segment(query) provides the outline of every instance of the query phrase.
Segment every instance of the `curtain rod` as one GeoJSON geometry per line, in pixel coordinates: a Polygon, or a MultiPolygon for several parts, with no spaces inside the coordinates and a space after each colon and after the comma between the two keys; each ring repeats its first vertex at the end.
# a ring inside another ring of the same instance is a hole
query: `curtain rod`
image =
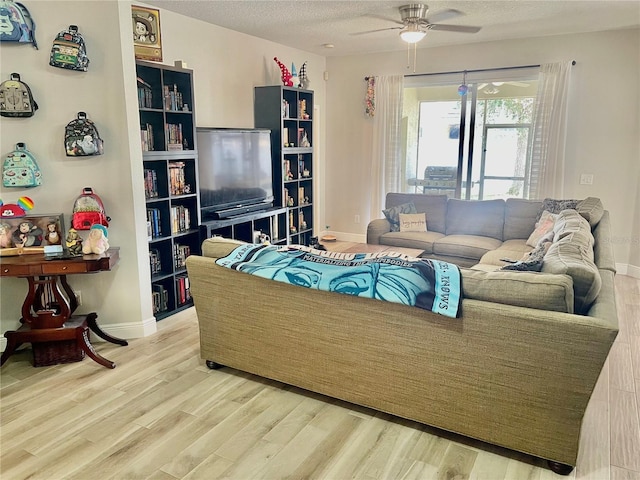
{"type": "MultiPolygon", "coordinates": [[[[535,65],[527,65],[511,67],[502,67],[482,69],[466,70],[460,71],[440,72],[417,74],[413,74],[405,75],[405,77],[422,76],[438,75],[449,74],[462,74],[466,73],[487,72],[509,70],[518,69],[522,69],[540,67],[540,63],[535,65]]],[[[572,60],[572,65],[576,64],[576,60],[572,60]]]]}
{"type": "MultiPolygon", "coordinates": [[[[489,72],[507,70],[520,69],[540,67],[542,65],[539,64],[535,65],[527,65],[511,67],[502,67],[482,69],[466,70],[459,71],[439,72],[416,74],[411,74],[405,75],[405,77],[424,76],[438,75],[455,74],[473,73],[480,72],[489,72]]],[[[572,60],[571,64],[576,65],[577,61],[572,60]]],[[[367,76],[363,79],[369,80],[370,76],[367,76]]]]}

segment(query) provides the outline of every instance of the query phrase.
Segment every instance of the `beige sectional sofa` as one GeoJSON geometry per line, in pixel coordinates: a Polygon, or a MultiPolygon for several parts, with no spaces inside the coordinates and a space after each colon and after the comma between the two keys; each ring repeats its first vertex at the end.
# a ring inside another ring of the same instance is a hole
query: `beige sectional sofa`
{"type": "MultiPolygon", "coordinates": [[[[618,330],[614,293],[614,267],[607,211],[593,228],[594,260],[601,281],[597,294],[582,314],[572,313],[575,309],[573,266],[562,257],[563,273],[487,271],[488,267],[462,268],[463,299],[459,318],[452,319],[414,307],[289,285],[218,266],[214,260],[231,252],[236,243],[215,238],[204,240],[202,255],[188,257],[187,266],[200,329],[201,356],[211,368],[224,365],[498,445],[548,460],[553,471],[568,473],[576,463],[583,415],[618,330]]],[[[442,205],[426,215],[429,231],[422,235],[391,235],[378,220],[368,228],[371,243],[423,248],[428,256],[448,259],[471,266],[482,265],[482,259],[500,264],[499,256],[484,256],[501,249],[514,255],[525,250],[520,241],[532,232],[539,205],[523,200],[469,205],[473,212],[468,217],[463,204],[442,199],[414,197],[417,206],[442,205]]]]}

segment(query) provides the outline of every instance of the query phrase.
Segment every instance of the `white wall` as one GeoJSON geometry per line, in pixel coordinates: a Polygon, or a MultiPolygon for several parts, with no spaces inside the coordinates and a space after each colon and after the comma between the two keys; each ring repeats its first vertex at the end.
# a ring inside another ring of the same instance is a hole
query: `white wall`
{"type": "MultiPolygon", "coordinates": [[[[35,201],[34,213],[62,212],[69,219],[74,200],[84,186],[92,186],[101,197],[112,220],[109,230],[110,245],[120,247],[120,264],[110,273],[68,276],[72,288],[82,290],[83,303],[78,312],[98,311],[100,324],[112,334],[123,337],[143,336],[155,332],[155,320],[152,315],[146,230],[144,195],[130,11],[131,2],[110,0],[86,2],[31,0],[28,7],[38,26],[36,33],[40,48],[2,43],[0,47],[0,76],[4,80],[17,71],[31,87],[40,108],[30,119],[0,118],[0,145],[3,154],[12,151],[16,142],[23,141],[37,157],[43,174],[43,185],[33,189],[0,189],[0,197],[7,204],[26,194],[35,201]],[[96,123],[105,143],[105,155],[97,157],[71,158],[65,156],[63,145],[64,126],[81,110],[85,110],[96,123]],[[58,32],[67,28],[70,23],[77,24],[87,43],[90,65],[87,73],[62,70],[48,65],[51,42],[58,32]]],[[[164,64],[173,65],[175,60],[183,60],[194,71],[196,120],[198,126],[253,127],[253,86],[280,84],[280,72],[272,57],[277,56],[286,64],[308,62],[308,71],[317,106],[318,119],[325,106],[324,80],[325,58],[214,26],[167,11],[160,11],[164,64]]],[[[25,279],[1,278],[0,283],[0,328],[2,332],[17,327],[27,283],[25,279]]],[[[325,136],[321,121],[319,128],[317,139],[325,136]]]]}
{"type": "MultiPolygon", "coordinates": [[[[417,73],[444,72],[576,60],[572,77],[565,186],[566,196],[571,198],[600,197],[611,212],[616,261],[621,264],[640,265],[638,254],[638,238],[640,154],[639,92],[637,87],[640,83],[640,29],[545,37],[435,48],[418,49],[417,73]],[[594,173],[594,184],[589,186],[579,184],[580,173],[594,173]]],[[[369,216],[370,181],[369,172],[372,138],[372,120],[364,116],[365,75],[411,74],[406,67],[406,53],[394,52],[328,59],[327,110],[326,181],[327,185],[325,219],[331,230],[344,237],[363,238],[369,216]],[[355,214],[360,215],[361,224],[353,224],[355,214]]]]}

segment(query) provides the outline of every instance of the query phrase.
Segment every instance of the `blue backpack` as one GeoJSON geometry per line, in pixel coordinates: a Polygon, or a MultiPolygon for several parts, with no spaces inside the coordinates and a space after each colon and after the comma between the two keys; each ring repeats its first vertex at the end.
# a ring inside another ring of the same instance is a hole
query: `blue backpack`
{"type": "Polygon", "coordinates": [[[42,182],[41,173],[35,158],[29,151],[24,143],[21,142],[16,144],[16,150],[6,156],[3,165],[3,183],[4,187],[17,187],[24,188],[40,186],[42,182]]]}
{"type": "Polygon", "coordinates": [[[38,49],[35,37],[35,24],[27,8],[22,3],[6,0],[0,1],[0,41],[26,43],[32,43],[34,48],[38,49]]]}

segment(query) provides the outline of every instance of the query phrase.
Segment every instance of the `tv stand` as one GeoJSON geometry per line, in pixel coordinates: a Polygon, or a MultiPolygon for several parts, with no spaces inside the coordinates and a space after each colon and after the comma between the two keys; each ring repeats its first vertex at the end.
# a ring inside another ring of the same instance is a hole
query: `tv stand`
{"type": "Polygon", "coordinates": [[[260,211],[256,211],[240,214],[225,218],[208,220],[203,215],[203,220],[201,226],[201,235],[203,239],[218,236],[239,240],[250,243],[254,243],[258,240],[255,237],[261,233],[269,236],[271,244],[288,245],[288,228],[289,224],[288,211],[287,207],[280,207],[264,209],[264,203],[260,211]]]}

